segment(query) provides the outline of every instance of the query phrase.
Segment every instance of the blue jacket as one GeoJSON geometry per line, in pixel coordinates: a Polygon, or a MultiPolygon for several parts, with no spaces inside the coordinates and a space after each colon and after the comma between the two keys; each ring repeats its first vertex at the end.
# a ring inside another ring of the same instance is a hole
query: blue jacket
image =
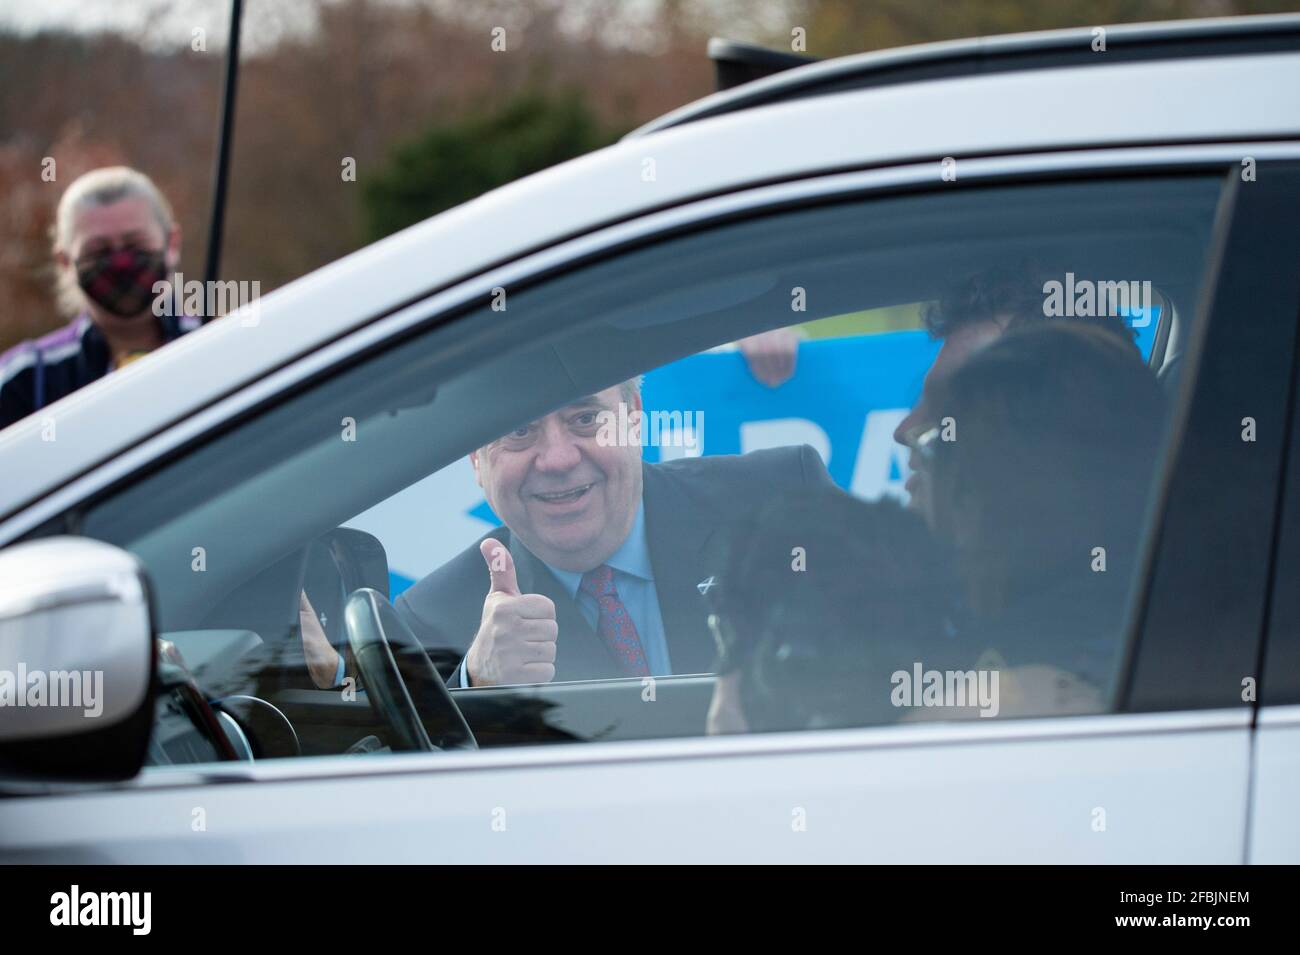
{"type": "MultiPolygon", "coordinates": [[[[35,340],[23,342],[0,355],[0,428],[4,428],[47,405],[104,376],[111,370],[110,354],[106,339],[84,311],[65,326],[35,340]]],[[[164,342],[169,342],[198,327],[201,322],[196,316],[160,316],[164,342]]]]}

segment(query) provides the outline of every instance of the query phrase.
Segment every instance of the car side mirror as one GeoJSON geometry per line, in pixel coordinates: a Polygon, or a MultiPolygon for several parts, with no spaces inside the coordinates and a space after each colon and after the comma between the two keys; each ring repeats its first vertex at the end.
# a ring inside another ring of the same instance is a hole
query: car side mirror
{"type": "Polygon", "coordinates": [[[0,549],[0,740],[0,781],[96,781],[128,779],[137,774],[145,759],[153,720],[153,692],[156,668],[154,626],[147,575],[140,563],[126,551],[86,537],[53,537],[0,549]]]}

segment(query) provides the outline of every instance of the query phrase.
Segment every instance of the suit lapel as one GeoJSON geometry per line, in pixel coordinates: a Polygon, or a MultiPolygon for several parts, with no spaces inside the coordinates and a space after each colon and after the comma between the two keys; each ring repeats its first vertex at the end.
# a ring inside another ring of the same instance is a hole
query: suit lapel
{"type": "Polygon", "coordinates": [[[699,583],[720,569],[715,566],[717,545],[720,540],[713,515],[701,513],[681,491],[674,480],[653,465],[643,464],[647,542],[673,674],[711,672],[715,653],[707,622],[708,606],[698,587],[699,583]]]}

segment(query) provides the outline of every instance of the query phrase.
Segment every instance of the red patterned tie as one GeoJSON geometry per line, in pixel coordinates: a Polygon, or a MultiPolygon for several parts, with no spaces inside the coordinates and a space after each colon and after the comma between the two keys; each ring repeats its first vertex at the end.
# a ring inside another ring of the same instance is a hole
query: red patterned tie
{"type": "Polygon", "coordinates": [[[583,574],[579,589],[595,598],[599,609],[597,632],[618,660],[625,674],[632,676],[648,675],[649,671],[641,643],[633,621],[619,595],[613,579],[613,570],[607,565],[602,565],[583,574]]]}

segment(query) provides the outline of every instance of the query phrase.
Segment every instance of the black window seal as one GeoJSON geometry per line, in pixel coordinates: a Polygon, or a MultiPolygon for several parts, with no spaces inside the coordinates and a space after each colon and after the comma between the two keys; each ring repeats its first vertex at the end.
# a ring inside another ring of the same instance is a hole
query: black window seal
{"type": "Polygon", "coordinates": [[[1256,181],[1242,182],[1239,169],[1228,172],[1223,210],[1208,260],[1188,354],[1181,429],[1169,446],[1173,465],[1166,470],[1157,504],[1157,526],[1150,539],[1129,659],[1121,670],[1120,712],[1144,712],[1253,706],[1243,693],[1243,679],[1258,677],[1275,553],[1280,481],[1289,429],[1294,379],[1300,233],[1294,226],[1300,210],[1300,161],[1258,163],[1256,181]],[[1256,419],[1256,441],[1242,441],[1243,416],[1256,419]]]}

